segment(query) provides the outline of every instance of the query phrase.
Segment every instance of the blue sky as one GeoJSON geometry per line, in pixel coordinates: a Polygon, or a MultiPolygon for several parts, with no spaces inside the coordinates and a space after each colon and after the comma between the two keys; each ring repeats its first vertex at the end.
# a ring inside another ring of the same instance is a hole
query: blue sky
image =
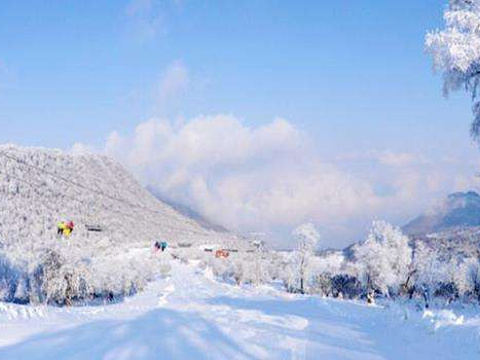
{"type": "Polygon", "coordinates": [[[468,142],[466,131],[470,117],[468,99],[448,102],[442,98],[440,81],[432,75],[429,58],[423,53],[423,36],[427,30],[440,26],[444,1],[360,2],[305,1],[301,2],[265,1],[171,2],[163,1],[153,11],[160,19],[149,34],[128,13],[128,1],[38,1],[20,2],[6,0],[0,6],[0,58],[3,64],[2,88],[0,101],[1,140],[68,148],[73,143],[87,138],[99,143],[111,129],[132,128],[136,123],[156,112],[152,91],[161,73],[172,61],[181,60],[201,83],[199,93],[183,104],[179,112],[187,117],[201,113],[230,112],[254,124],[281,115],[315,133],[327,148],[356,148],[375,141],[397,147],[423,148],[424,139],[434,134],[442,140],[468,142]]]}
{"type": "MultiPolygon", "coordinates": [[[[199,115],[231,114],[248,128],[267,126],[277,117],[285,118],[299,131],[307,133],[317,156],[341,170],[376,183],[372,185],[376,190],[389,192],[391,179],[369,159],[359,161],[359,154],[408,153],[434,160],[449,157],[476,161],[476,151],[467,134],[471,117],[469,100],[465,94],[458,94],[447,100],[441,96],[441,79],[433,74],[430,60],[423,50],[423,40],[426,30],[441,27],[445,1],[241,1],[136,0],[122,1],[5,1],[0,2],[0,141],[68,149],[78,142],[101,149],[112,130],[129,136],[139,124],[153,117],[187,121],[199,115]],[[173,67],[173,83],[161,94],[173,67]]],[[[450,187],[442,187],[434,194],[451,191],[450,187]]],[[[454,171],[470,171],[470,164],[454,171]]],[[[433,195],[417,206],[423,206],[433,195]]]]}

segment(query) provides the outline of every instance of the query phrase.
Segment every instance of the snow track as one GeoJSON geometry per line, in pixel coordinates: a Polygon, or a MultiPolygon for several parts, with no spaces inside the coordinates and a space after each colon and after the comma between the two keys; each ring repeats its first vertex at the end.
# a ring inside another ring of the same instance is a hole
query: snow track
{"type": "Polygon", "coordinates": [[[446,313],[432,313],[423,318],[419,312],[406,313],[405,308],[368,307],[358,303],[288,295],[269,287],[253,288],[235,286],[217,282],[194,266],[173,263],[172,277],[155,281],[143,292],[118,304],[72,308],[36,307],[0,303],[0,359],[160,359],[406,359],[479,359],[478,330],[480,325],[478,320],[462,320],[446,313]]]}

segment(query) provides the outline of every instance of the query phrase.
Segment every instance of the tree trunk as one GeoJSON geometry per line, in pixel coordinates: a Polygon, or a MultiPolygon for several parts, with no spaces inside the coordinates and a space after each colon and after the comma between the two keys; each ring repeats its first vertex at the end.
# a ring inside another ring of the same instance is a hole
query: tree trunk
{"type": "Polygon", "coordinates": [[[305,268],[304,270],[305,262],[305,258],[303,255],[301,260],[300,267],[300,291],[303,295],[305,292],[304,288],[304,284],[305,268]]]}

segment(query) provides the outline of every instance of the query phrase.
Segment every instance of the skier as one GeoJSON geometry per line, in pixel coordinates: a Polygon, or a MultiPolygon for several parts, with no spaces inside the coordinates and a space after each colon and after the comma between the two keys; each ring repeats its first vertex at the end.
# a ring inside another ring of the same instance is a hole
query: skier
{"type": "Polygon", "coordinates": [[[66,225],[66,227],[63,233],[63,235],[67,237],[70,236],[74,229],[74,225],[73,221],[69,221],[66,225]]]}
{"type": "Polygon", "coordinates": [[[160,245],[161,246],[161,250],[163,253],[166,249],[168,245],[168,243],[166,241],[162,241],[160,245]]]}
{"type": "Polygon", "coordinates": [[[73,222],[74,221],[62,222],[64,221],[57,223],[57,234],[65,237],[69,237],[73,231],[75,226],[73,222]]]}
{"type": "Polygon", "coordinates": [[[58,236],[62,236],[63,234],[63,232],[66,226],[65,222],[61,221],[62,222],[57,223],[57,234],[58,236]]]}
{"type": "Polygon", "coordinates": [[[165,251],[168,245],[169,244],[165,241],[156,241],[154,245],[155,252],[156,251],[162,250],[160,251],[164,252],[165,251]]]}

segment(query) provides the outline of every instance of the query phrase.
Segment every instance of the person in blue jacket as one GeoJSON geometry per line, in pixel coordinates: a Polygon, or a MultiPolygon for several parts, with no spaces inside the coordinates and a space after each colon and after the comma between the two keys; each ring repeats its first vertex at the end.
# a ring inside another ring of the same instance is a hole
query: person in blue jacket
{"type": "Polygon", "coordinates": [[[165,241],[156,241],[154,246],[156,251],[161,250],[163,252],[165,251],[168,246],[168,243],[165,241]]]}

